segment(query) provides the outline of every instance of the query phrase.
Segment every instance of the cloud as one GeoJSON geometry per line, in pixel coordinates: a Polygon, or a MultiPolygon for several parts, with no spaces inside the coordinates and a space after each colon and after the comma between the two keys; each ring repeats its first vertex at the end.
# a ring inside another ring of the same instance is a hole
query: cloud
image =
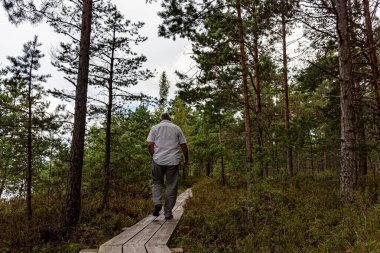
{"type": "MultiPolygon", "coordinates": [[[[187,67],[191,65],[191,60],[189,55],[190,47],[190,42],[183,39],[178,39],[175,41],[158,37],[157,27],[162,21],[157,15],[161,8],[159,3],[145,4],[144,0],[113,0],[122,14],[133,22],[143,21],[145,25],[141,31],[141,35],[149,37],[147,41],[134,48],[135,51],[146,56],[148,60],[144,67],[152,70],[156,69],[157,76],[130,89],[130,91],[138,93],[142,92],[157,98],[159,89],[158,84],[159,76],[163,70],[167,72],[171,84],[170,93],[170,97],[174,97],[176,79],[174,73],[175,70],[187,71],[187,67]]],[[[2,28],[2,34],[5,34],[0,41],[0,68],[8,65],[6,58],[8,56],[19,56],[22,52],[22,45],[28,41],[33,39],[33,35],[38,35],[40,42],[44,44],[41,49],[46,57],[42,60],[40,72],[44,74],[50,74],[52,75],[45,87],[49,89],[53,88],[71,90],[74,88],[64,79],[64,75],[56,70],[51,64],[51,57],[50,52],[59,46],[59,42],[67,40],[61,35],[54,33],[53,29],[45,23],[35,25],[31,25],[27,23],[22,24],[17,27],[9,23],[7,16],[3,8],[0,8],[0,24],[2,28]]],[[[51,99],[52,108],[56,106],[59,101],[51,99]]],[[[89,94],[96,94],[96,90],[90,87],[89,94]]],[[[68,108],[72,109],[74,105],[70,104],[68,108]]]]}
{"type": "Polygon", "coordinates": [[[169,99],[173,99],[177,90],[175,85],[178,80],[175,74],[175,71],[186,72],[190,69],[193,64],[193,62],[190,57],[190,53],[189,46],[184,45],[182,49],[178,51],[176,55],[172,56],[173,59],[171,61],[167,61],[161,64],[153,65],[152,64],[152,68],[156,70],[156,76],[153,78],[131,89],[135,92],[141,92],[147,94],[151,96],[158,97],[159,93],[159,80],[162,72],[165,71],[167,74],[170,84],[169,95],[169,99]]]}

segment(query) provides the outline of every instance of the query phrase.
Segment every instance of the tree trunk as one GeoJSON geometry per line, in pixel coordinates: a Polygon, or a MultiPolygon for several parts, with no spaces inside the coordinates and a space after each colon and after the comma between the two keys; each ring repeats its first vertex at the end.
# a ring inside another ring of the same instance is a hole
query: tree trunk
{"type": "MultiPolygon", "coordinates": [[[[368,154],[367,153],[366,143],[365,124],[363,115],[364,111],[363,105],[362,101],[363,97],[361,90],[360,84],[359,82],[355,82],[355,99],[356,107],[355,105],[356,110],[355,115],[356,122],[356,126],[357,132],[356,130],[357,152],[356,158],[357,160],[356,175],[366,175],[367,173],[368,168],[367,159],[368,154]]],[[[357,182],[357,177],[356,180],[357,182]]]]}
{"type": "Polygon", "coordinates": [[[286,139],[287,137],[286,144],[286,157],[287,173],[287,177],[290,178],[293,176],[293,167],[292,148],[289,142],[290,140],[290,125],[289,121],[290,121],[289,107],[288,74],[287,50],[286,33],[286,19],[284,14],[282,13],[281,19],[282,29],[282,39],[283,61],[283,71],[284,93],[284,99],[285,121],[285,125],[286,139]]]}
{"type": "Polygon", "coordinates": [[[210,159],[209,159],[206,164],[206,175],[208,178],[211,174],[211,169],[212,163],[210,159]]]}
{"type": "Polygon", "coordinates": [[[358,171],[360,175],[366,175],[368,171],[368,166],[367,159],[368,153],[367,155],[366,138],[365,129],[363,125],[359,126],[358,127],[358,137],[359,141],[358,159],[358,167],[359,171],[358,171]]]}
{"type": "Polygon", "coordinates": [[[47,205],[50,205],[51,195],[52,182],[51,181],[52,172],[53,156],[53,145],[52,141],[53,137],[52,138],[52,133],[50,130],[49,135],[50,144],[49,165],[48,181],[47,198],[47,205]]]}
{"type": "Polygon", "coordinates": [[[106,125],[105,148],[104,172],[103,178],[104,181],[103,186],[103,191],[102,210],[109,208],[109,200],[110,178],[110,168],[111,146],[111,132],[112,120],[113,98],[113,84],[114,72],[115,50],[116,28],[114,27],[113,31],[113,35],[112,48],[110,62],[110,74],[108,82],[108,102],[106,120],[106,125]]]}
{"type": "Polygon", "coordinates": [[[225,171],[224,161],[224,157],[225,156],[221,155],[221,167],[222,185],[225,185],[226,184],[225,171]]]}
{"type": "Polygon", "coordinates": [[[314,177],[315,170],[314,163],[314,153],[312,139],[311,135],[309,133],[310,143],[310,150],[309,148],[310,156],[310,169],[312,177],[314,177]]]}
{"type": "MultiPolygon", "coordinates": [[[[369,5],[369,0],[363,0],[364,13],[365,19],[365,32],[368,51],[369,55],[371,71],[371,81],[373,89],[375,94],[376,106],[376,123],[377,121],[378,134],[380,134],[380,94],[379,75],[379,71],[377,53],[376,51],[377,49],[373,34],[373,31],[371,19],[371,15],[369,5]]],[[[380,157],[380,139],[377,144],[377,149],[379,159],[380,157]]],[[[380,158],[378,166],[380,169],[380,158]]]]}
{"type": "Polygon", "coordinates": [[[251,164],[253,160],[252,155],[251,132],[250,112],[249,103],[249,93],[247,81],[247,71],[246,56],[244,44],[244,30],[243,23],[241,15],[241,9],[240,0],[236,0],[236,5],[238,17],[239,37],[239,41],[241,60],[242,77],[243,85],[244,104],[245,126],[246,153],[246,163],[251,164]]]}
{"type": "Polygon", "coordinates": [[[274,152],[275,158],[274,156],[275,164],[275,169],[278,174],[279,172],[279,166],[278,157],[279,159],[278,154],[277,143],[275,140],[274,147],[274,152]]]}
{"type": "MultiPolygon", "coordinates": [[[[223,150],[222,152],[221,150],[221,171],[222,185],[225,185],[226,182],[225,177],[224,159],[224,157],[223,150]]],[[[218,134],[219,140],[219,148],[222,150],[222,139],[221,124],[219,124],[219,136],[218,134]]]]}
{"type": "MultiPolygon", "coordinates": [[[[186,167],[185,166],[181,166],[182,168],[182,179],[185,179],[186,177],[186,172],[187,174],[186,170],[186,167]]],[[[188,169],[189,171],[189,168],[188,169]]]]}
{"type": "Polygon", "coordinates": [[[7,167],[4,167],[4,172],[1,179],[0,188],[0,200],[2,196],[4,191],[7,178],[7,167]]]}
{"type": "Polygon", "coordinates": [[[343,203],[349,203],[353,201],[354,197],[355,181],[355,128],[354,97],[353,76],[351,48],[349,34],[347,0],[335,0],[337,19],[338,48],[339,54],[340,86],[341,123],[341,179],[340,183],[341,197],[343,203]]]}
{"type": "Polygon", "coordinates": [[[262,118],[262,114],[261,91],[261,84],[259,66],[259,59],[258,40],[257,35],[255,35],[254,44],[253,56],[254,62],[254,70],[255,78],[254,89],[256,96],[255,106],[256,120],[257,129],[256,138],[258,146],[258,157],[260,165],[260,176],[262,177],[267,174],[267,169],[264,163],[263,146],[263,137],[262,118]]]}
{"type": "Polygon", "coordinates": [[[31,59],[29,68],[28,85],[28,95],[27,99],[28,103],[28,114],[27,137],[27,161],[26,184],[26,188],[27,192],[26,195],[27,215],[29,221],[32,217],[32,190],[31,192],[32,184],[33,163],[32,142],[32,93],[32,74],[34,58],[34,54],[37,44],[37,38],[35,37],[33,44],[33,48],[31,54],[31,59]]]}
{"type": "Polygon", "coordinates": [[[83,0],[82,26],[81,30],[80,47],[78,73],[76,91],[75,106],[74,125],[71,151],[70,168],[69,172],[65,204],[64,225],[68,227],[76,226],[78,224],[81,210],[81,187],[83,163],[84,151],[84,142],[86,121],[87,103],[88,76],[89,72],[89,60],[90,48],[91,30],[92,10],[93,0],[83,0]]]}

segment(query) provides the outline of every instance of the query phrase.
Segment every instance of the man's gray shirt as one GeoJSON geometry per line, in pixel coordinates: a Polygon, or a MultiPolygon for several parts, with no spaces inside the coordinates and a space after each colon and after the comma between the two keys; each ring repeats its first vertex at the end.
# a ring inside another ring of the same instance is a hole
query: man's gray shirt
{"type": "Polygon", "coordinates": [[[152,127],[149,134],[147,138],[147,142],[154,142],[154,151],[153,160],[156,164],[161,165],[178,165],[180,162],[181,153],[180,152],[180,144],[186,143],[186,139],[180,127],[168,120],[162,120],[160,123],[152,127]]]}

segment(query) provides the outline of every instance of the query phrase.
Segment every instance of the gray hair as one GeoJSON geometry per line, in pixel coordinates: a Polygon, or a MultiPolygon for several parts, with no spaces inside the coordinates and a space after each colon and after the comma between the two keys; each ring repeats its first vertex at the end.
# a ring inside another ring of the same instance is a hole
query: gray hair
{"type": "Polygon", "coordinates": [[[163,113],[160,115],[160,119],[163,120],[171,120],[171,118],[169,114],[167,113],[163,113]]]}

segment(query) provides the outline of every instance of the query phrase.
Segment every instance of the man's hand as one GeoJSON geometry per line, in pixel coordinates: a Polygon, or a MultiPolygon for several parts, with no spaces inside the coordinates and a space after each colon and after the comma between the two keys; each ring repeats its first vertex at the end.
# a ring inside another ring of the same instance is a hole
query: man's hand
{"type": "Polygon", "coordinates": [[[154,142],[148,142],[148,150],[152,161],[153,158],[154,152],[154,142]]]}
{"type": "Polygon", "coordinates": [[[185,168],[188,168],[189,166],[189,159],[188,148],[186,143],[182,143],[184,144],[180,144],[180,146],[184,155],[185,160],[184,164],[185,168]]]}

